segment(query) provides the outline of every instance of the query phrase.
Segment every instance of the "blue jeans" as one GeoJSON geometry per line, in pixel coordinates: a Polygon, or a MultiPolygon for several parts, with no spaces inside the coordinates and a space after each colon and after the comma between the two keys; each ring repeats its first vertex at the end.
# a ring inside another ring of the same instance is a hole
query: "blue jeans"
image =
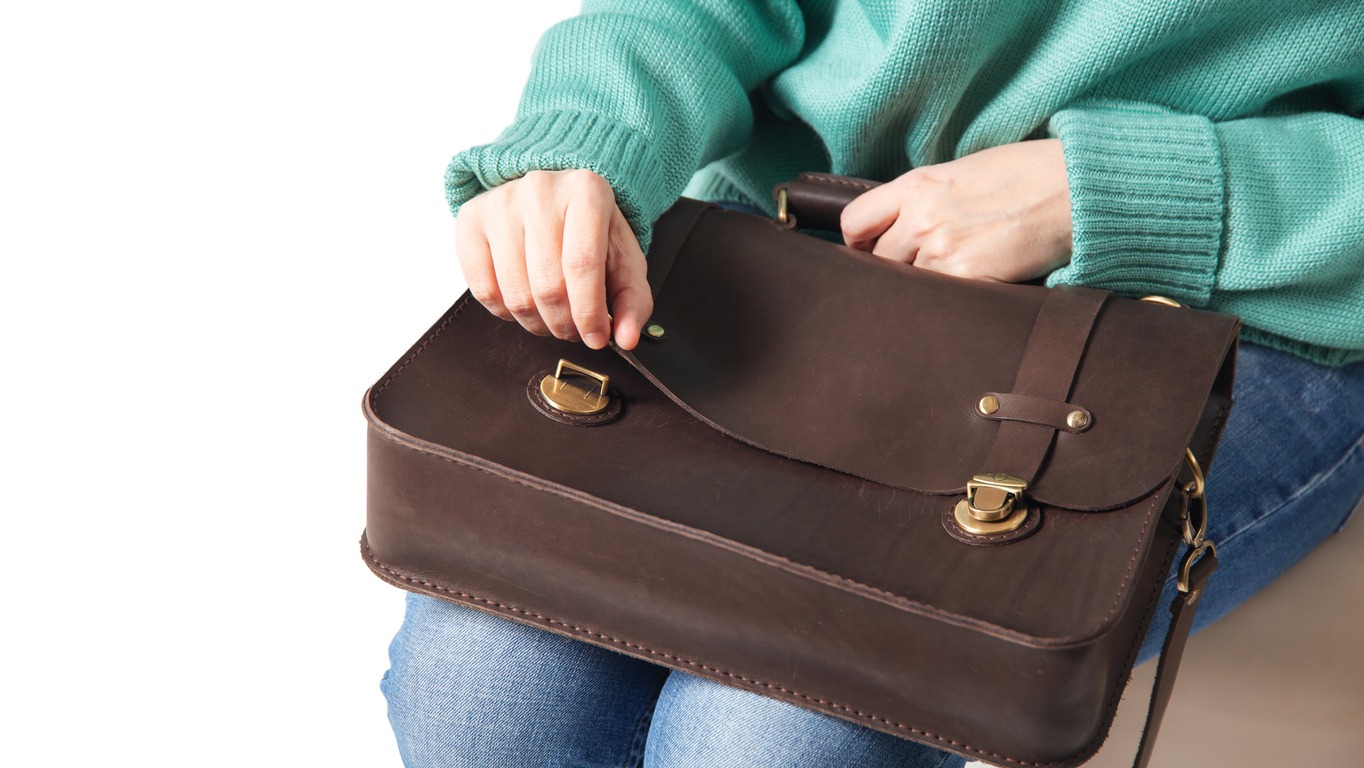
{"type": "MultiPolygon", "coordinates": [[[[964,765],[961,757],[830,716],[523,624],[481,610],[409,593],[405,619],[390,647],[391,667],[380,682],[405,766],[632,768],[798,767],[929,768],[964,765]]],[[[1278,576],[1343,525],[1364,494],[1364,362],[1331,370],[1264,346],[1241,345],[1233,409],[1208,480],[1209,538],[1217,543],[1220,565],[1199,605],[1194,633],[1218,619],[1278,576]]],[[[1137,661],[1157,656],[1168,624],[1176,580],[1172,571],[1137,661]]]]}

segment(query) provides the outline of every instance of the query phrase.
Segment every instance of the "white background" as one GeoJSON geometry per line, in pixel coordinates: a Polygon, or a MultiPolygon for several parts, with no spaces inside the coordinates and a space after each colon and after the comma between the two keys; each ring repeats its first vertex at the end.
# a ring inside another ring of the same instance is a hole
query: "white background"
{"type": "MultiPolygon", "coordinates": [[[[577,10],[572,2],[240,2],[7,3],[0,7],[0,393],[0,509],[3,513],[0,756],[2,766],[398,766],[379,684],[404,594],[370,575],[356,543],[364,522],[364,391],[465,289],[454,251],[454,223],[443,200],[442,173],[452,153],[493,139],[513,116],[534,44],[546,27],[577,10]]],[[[1180,689],[1213,694],[1173,701],[1162,744],[1203,746],[1205,753],[1243,742],[1277,766],[1303,759],[1299,724],[1321,742],[1323,723],[1345,723],[1331,742],[1339,755],[1359,755],[1357,720],[1357,631],[1335,628],[1337,656],[1275,650],[1304,648],[1357,582],[1323,574],[1265,591],[1299,614],[1240,611],[1191,646],[1180,689]],[[1281,711],[1257,712],[1244,710],[1251,701],[1282,702],[1281,711]],[[1273,626],[1286,638],[1280,645],[1262,639],[1273,626]]],[[[1357,550],[1335,541],[1335,562],[1356,570],[1357,550]]]]}
{"type": "Polygon", "coordinates": [[[401,618],[403,593],[371,576],[357,552],[364,516],[364,391],[464,290],[441,179],[451,154],[491,139],[512,119],[536,39],[576,3],[520,2],[237,2],[5,3],[0,18],[0,315],[3,325],[3,386],[4,661],[0,765],[308,765],[395,766],[399,763],[378,683],[387,666],[386,647],[401,618]]]}

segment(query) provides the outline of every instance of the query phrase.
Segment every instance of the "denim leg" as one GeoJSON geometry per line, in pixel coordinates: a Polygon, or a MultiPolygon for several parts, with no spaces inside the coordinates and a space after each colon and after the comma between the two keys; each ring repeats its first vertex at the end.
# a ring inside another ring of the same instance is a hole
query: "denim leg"
{"type": "Polygon", "coordinates": [[[404,764],[409,767],[528,768],[634,768],[639,765],[653,705],[669,670],[661,666],[473,608],[409,592],[404,623],[390,645],[391,668],[384,675],[380,686],[389,703],[389,716],[404,764]]]}
{"type": "Polygon", "coordinates": [[[649,768],[693,768],[779,766],[789,768],[959,768],[965,764],[965,758],[819,712],[674,669],[668,677],[657,702],[646,745],[644,767],[649,768]]]}
{"type": "MultiPolygon", "coordinates": [[[[1208,536],[1217,546],[1219,565],[1201,599],[1192,630],[1196,634],[1268,584],[1344,525],[1364,493],[1364,362],[1332,369],[1259,345],[1243,344],[1240,348],[1233,406],[1208,481],[1208,536]]],[[[1138,657],[1138,664],[1157,656],[1171,620],[1168,608],[1176,593],[1176,570],[1172,570],[1138,657]]]]}

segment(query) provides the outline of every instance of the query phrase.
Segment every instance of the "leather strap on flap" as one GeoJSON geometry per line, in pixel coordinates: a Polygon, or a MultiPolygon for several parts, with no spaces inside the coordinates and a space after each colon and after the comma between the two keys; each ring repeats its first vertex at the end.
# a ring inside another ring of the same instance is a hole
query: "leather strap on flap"
{"type": "MultiPolygon", "coordinates": [[[[1068,397],[1094,323],[1100,309],[1111,293],[1077,286],[1060,286],[1048,292],[1033,326],[1014,384],[1013,393],[1064,402],[1068,397]]],[[[1056,427],[1023,421],[1006,421],[1001,424],[982,471],[1006,474],[1032,483],[1051,446],[1056,427]]]]}
{"type": "Polygon", "coordinates": [[[982,410],[981,415],[988,419],[1000,421],[1019,421],[1043,425],[1053,429],[1075,433],[1083,432],[1093,424],[1093,414],[1087,409],[1078,405],[1058,400],[1017,393],[1005,393],[987,392],[982,398],[981,403],[991,400],[994,410],[987,412],[982,410]]]}
{"type": "Polygon", "coordinates": [[[1159,660],[1146,720],[1137,754],[1134,761],[1134,768],[1146,768],[1149,764],[1164,713],[1167,707],[1199,601],[1205,589],[1207,581],[1218,566],[1215,550],[1208,550],[1190,569],[1190,592],[1178,594],[1171,606],[1172,618],[1159,660]]]}

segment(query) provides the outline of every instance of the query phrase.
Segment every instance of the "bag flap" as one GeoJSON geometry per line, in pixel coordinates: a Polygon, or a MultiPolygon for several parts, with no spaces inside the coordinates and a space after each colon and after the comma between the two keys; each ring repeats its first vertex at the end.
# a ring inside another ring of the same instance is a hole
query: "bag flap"
{"type": "MultiPolygon", "coordinates": [[[[956,278],[920,269],[781,228],[769,220],[684,198],[658,221],[647,263],[655,307],[649,321],[665,329],[661,341],[643,337],[634,350],[615,350],[687,411],[724,433],[771,452],[894,487],[929,494],[961,494],[974,473],[996,471],[984,465],[1002,423],[981,415],[976,405],[986,393],[1010,393],[1048,288],[956,278]]],[[[1236,317],[1113,297],[1102,304],[1075,374],[1068,401],[1089,411],[1092,421],[1083,432],[1059,431],[1027,494],[1041,503],[1078,510],[1101,510],[1124,506],[1152,492],[1175,472],[1216,382],[1229,396],[1230,375],[1218,377],[1233,350],[1239,324],[1236,317]]]]}

